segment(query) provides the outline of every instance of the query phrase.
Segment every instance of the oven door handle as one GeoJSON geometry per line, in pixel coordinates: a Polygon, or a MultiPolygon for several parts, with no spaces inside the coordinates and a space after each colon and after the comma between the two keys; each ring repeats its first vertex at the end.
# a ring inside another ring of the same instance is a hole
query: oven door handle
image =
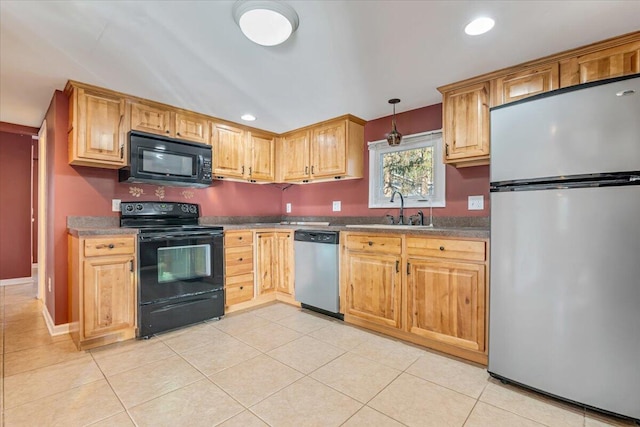
{"type": "Polygon", "coordinates": [[[159,235],[147,237],[140,235],[138,240],[147,242],[150,241],[166,241],[183,240],[197,238],[207,237],[211,237],[221,235],[221,233],[218,232],[214,233],[195,233],[175,235],[159,235]]]}

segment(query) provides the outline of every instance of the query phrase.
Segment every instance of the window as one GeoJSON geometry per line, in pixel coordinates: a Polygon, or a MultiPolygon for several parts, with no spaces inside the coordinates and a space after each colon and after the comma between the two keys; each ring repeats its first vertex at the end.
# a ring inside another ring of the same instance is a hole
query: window
{"type": "Polygon", "coordinates": [[[385,208],[400,207],[397,199],[393,204],[389,202],[393,191],[398,190],[404,197],[405,207],[429,207],[431,202],[433,207],[445,207],[445,166],[442,161],[442,131],[435,131],[405,136],[399,146],[389,146],[385,140],[369,142],[369,208],[385,208]]]}

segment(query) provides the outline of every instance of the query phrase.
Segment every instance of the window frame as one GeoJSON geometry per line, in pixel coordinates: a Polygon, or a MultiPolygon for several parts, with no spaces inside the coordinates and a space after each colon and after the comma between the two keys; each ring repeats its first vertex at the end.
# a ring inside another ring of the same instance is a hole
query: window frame
{"type": "Polygon", "coordinates": [[[434,146],[434,190],[433,205],[428,201],[419,201],[417,196],[404,196],[404,207],[414,208],[446,207],[446,173],[442,150],[443,144],[442,129],[431,131],[404,136],[400,145],[396,146],[389,146],[386,140],[373,141],[368,143],[369,155],[369,193],[368,208],[399,208],[399,202],[390,203],[389,198],[381,196],[380,179],[382,165],[381,156],[387,153],[434,146]]]}

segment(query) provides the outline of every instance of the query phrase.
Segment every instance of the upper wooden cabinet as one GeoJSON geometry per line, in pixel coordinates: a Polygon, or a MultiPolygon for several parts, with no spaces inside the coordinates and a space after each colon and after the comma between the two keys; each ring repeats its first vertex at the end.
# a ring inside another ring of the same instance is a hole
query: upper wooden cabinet
{"type": "Polygon", "coordinates": [[[491,81],[491,106],[495,106],[504,104],[535,95],[553,90],[558,89],[560,84],[559,79],[559,64],[556,62],[509,74],[491,81]]]}
{"type": "Polygon", "coordinates": [[[362,178],[363,174],[364,140],[364,122],[352,116],[344,116],[286,134],[281,138],[278,149],[279,153],[278,172],[279,181],[286,182],[301,182],[324,181],[338,179],[345,179],[362,178]]]}
{"type": "Polygon", "coordinates": [[[561,61],[561,85],[564,87],[610,78],[633,74],[640,73],[640,41],[634,41],[623,45],[584,54],[561,61]]]}
{"type": "Polygon", "coordinates": [[[161,104],[141,102],[129,102],[130,114],[130,129],[201,143],[209,144],[209,127],[207,118],[198,114],[185,112],[168,107],[161,104]]]}
{"type": "Polygon", "coordinates": [[[275,138],[268,134],[262,134],[223,124],[212,123],[211,138],[211,144],[213,148],[213,165],[214,175],[218,178],[228,178],[253,182],[275,182],[275,138]]]}
{"type": "Polygon", "coordinates": [[[443,100],[445,156],[445,163],[454,164],[473,162],[474,165],[488,163],[489,149],[489,82],[481,83],[445,92],[443,100]]]}
{"type": "Polygon", "coordinates": [[[149,103],[129,102],[130,114],[130,129],[140,131],[167,136],[171,136],[172,132],[171,119],[171,111],[163,106],[156,106],[149,103]]]}
{"type": "Polygon", "coordinates": [[[490,124],[489,107],[497,106],[556,89],[609,78],[640,73],[640,30],[632,33],[500,70],[478,76],[459,82],[437,88],[443,95],[443,121],[445,149],[445,163],[459,167],[480,165],[489,163],[490,124]]]}
{"type": "Polygon", "coordinates": [[[209,135],[209,125],[207,117],[201,115],[182,112],[176,112],[174,121],[175,125],[175,137],[177,138],[205,144],[210,144],[209,135]]]}
{"type": "Polygon", "coordinates": [[[67,85],[66,91],[69,97],[69,122],[68,137],[69,163],[73,165],[92,166],[117,169],[127,165],[127,151],[125,121],[125,100],[117,95],[107,91],[103,91],[67,85]]]}

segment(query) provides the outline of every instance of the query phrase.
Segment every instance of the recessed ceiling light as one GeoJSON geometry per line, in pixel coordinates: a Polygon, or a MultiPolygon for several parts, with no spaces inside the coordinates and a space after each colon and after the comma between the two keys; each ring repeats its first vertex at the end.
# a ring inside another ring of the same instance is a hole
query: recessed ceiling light
{"type": "Polygon", "coordinates": [[[480,17],[470,22],[465,28],[465,33],[473,36],[483,34],[487,32],[493,28],[495,23],[493,19],[486,17],[480,17]]]}
{"type": "Polygon", "coordinates": [[[238,0],[233,7],[233,15],[236,22],[246,37],[257,44],[265,46],[274,46],[282,43],[288,39],[293,32],[297,29],[299,21],[298,16],[294,9],[290,6],[280,1],[262,0],[238,0]]]}
{"type": "Polygon", "coordinates": [[[250,114],[245,114],[241,116],[241,119],[247,121],[255,121],[256,119],[256,117],[250,114]]]}

